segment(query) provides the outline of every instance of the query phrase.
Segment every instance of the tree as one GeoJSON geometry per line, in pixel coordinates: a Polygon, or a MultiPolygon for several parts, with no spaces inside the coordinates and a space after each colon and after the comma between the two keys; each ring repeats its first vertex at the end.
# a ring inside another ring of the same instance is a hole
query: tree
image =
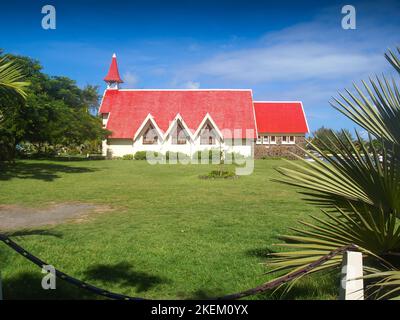
{"type": "Polygon", "coordinates": [[[335,134],[348,146],[350,145],[347,141],[346,136],[347,136],[349,140],[354,142],[354,138],[351,132],[347,129],[343,129],[335,131],[331,129],[323,127],[322,125],[322,127],[318,129],[312,133],[311,143],[320,149],[326,151],[326,145],[330,148],[334,147],[334,143],[333,142],[335,134]]]}
{"type": "Polygon", "coordinates": [[[0,160],[8,160],[13,157],[14,143],[12,132],[8,129],[13,126],[11,115],[15,109],[21,106],[22,100],[26,98],[26,89],[30,82],[24,81],[24,74],[20,65],[10,60],[5,56],[0,58],[0,160]]]}
{"type": "Polygon", "coordinates": [[[325,145],[330,145],[330,139],[332,138],[333,130],[329,128],[323,126],[316,130],[312,133],[311,142],[321,148],[325,145]]]}
{"type": "Polygon", "coordinates": [[[82,89],[77,86],[75,81],[66,77],[56,76],[49,76],[41,72],[42,67],[38,61],[24,56],[7,55],[7,60],[17,64],[32,84],[26,89],[25,100],[22,104],[14,104],[8,115],[9,120],[3,127],[7,131],[8,145],[12,145],[14,150],[18,144],[27,142],[33,144],[37,152],[46,152],[50,149],[55,150],[78,148],[82,151],[82,145],[99,146],[94,140],[99,141],[107,136],[109,132],[103,129],[100,118],[90,114],[88,110],[97,110],[99,98],[97,87],[89,85],[82,89]]]}
{"type": "MultiPolygon", "coordinates": [[[[324,148],[319,147],[314,143],[310,143],[312,150],[320,155],[315,157],[311,151],[304,151],[316,161],[295,164],[296,169],[280,168],[279,172],[284,176],[279,182],[299,187],[312,203],[323,208],[324,217],[313,217],[315,223],[301,222],[306,228],[293,227],[294,234],[281,237],[284,241],[283,246],[295,250],[274,254],[270,264],[274,271],[283,271],[289,273],[310,263],[338,247],[352,243],[358,246],[365,258],[364,271],[371,284],[368,288],[375,297],[382,298],[393,298],[400,297],[400,263],[398,258],[400,251],[400,98],[398,85],[394,79],[390,81],[383,76],[363,83],[365,92],[355,85],[355,92],[347,91],[347,95],[343,94],[332,102],[333,107],[368,132],[369,138],[366,143],[356,131],[356,140],[360,148],[359,151],[347,135],[341,136],[334,134],[330,145],[318,140],[324,148]],[[377,151],[376,142],[381,141],[381,154],[377,151]]],[[[338,268],[341,262],[341,257],[336,257],[312,272],[319,272],[338,268]]],[[[400,74],[400,60],[394,53],[389,51],[385,56],[400,74]]]]}

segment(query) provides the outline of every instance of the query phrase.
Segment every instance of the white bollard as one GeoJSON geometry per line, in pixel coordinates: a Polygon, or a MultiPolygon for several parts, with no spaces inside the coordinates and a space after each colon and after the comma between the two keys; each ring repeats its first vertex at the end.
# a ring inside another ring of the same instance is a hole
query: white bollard
{"type": "Polygon", "coordinates": [[[362,254],[361,252],[347,251],[343,256],[342,268],[341,277],[341,284],[339,298],[341,300],[364,300],[364,285],[362,277],[363,277],[363,269],[362,254]]]}

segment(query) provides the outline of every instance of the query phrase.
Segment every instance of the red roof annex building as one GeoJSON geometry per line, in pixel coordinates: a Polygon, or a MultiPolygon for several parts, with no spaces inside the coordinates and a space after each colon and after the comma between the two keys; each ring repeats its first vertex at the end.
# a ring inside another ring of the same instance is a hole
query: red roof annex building
{"type": "Polygon", "coordinates": [[[112,133],[103,144],[103,155],[122,156],[128,154],[133,154],[138,151],[179,152],[192,155],[198,151],[215,148],[250,156],[254,153],[256,157],[270,156],[287,156],[291,152],[298,152],[297,144],[304,144],[304,137],[308,129],[303,107],[301,102],[289,102],[253,101],[252,90],[248,89],[120,89],[119,84],[123,82],[119,74],[116,57],[114,53],[108,74],[104,79],[108,84],[102,100],[99,112],[102,117],[104,126],[112,133]]]}

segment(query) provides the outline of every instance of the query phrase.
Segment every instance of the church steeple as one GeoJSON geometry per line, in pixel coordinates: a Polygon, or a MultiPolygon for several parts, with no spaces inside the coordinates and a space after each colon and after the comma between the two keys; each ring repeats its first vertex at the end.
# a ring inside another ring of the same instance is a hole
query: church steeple
{"type": "Polygon", "coordinates": [[[107,84],[107,89],[119,89],[119,84],[123,82],[119,74],[117,61],[115,52],[112,57],[112,59],[110,67],[108,73],[104,79],[104,80],[107,84]]]}

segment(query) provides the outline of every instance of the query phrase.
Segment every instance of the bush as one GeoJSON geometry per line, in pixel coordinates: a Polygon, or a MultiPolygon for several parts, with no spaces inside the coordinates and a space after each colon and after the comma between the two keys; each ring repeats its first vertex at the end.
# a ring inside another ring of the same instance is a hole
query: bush
{"type": "Polygon", "coordinates": [[[122,159],[125,160],[133,160],[134,158],[133,154],[127,154],[123,156],[122,159]]]}
{"type": "Polygon", "coordinates": [[[177,152],[167,151],[165,155],[165,158],[168,162],[171,159],[173,159],[177,161],[187,160],[190,159],[189,155],[185,154],[186,153],[177,152]]]}
{"type": "Polygon", "coordinates": [[[105,160],[106,158],[106,157],[100,154],[89,154],[88,158],[87,156],[88,160],[105,160]]]}
{"type": "Polygon", "coordinates": [[[204,179],[234,179],[239,177],[233,172],[231,171],[215,170],[214,170],[209,173],[209,174],[201,176],[199,176],[199,178],[204,179]]]}
{"type": "Polygon", "coordinates": [[[144,151],[139,151],[135,153],[134,158],[136,160],[146,160],[146,153],[148,152],[144,151]]]}

